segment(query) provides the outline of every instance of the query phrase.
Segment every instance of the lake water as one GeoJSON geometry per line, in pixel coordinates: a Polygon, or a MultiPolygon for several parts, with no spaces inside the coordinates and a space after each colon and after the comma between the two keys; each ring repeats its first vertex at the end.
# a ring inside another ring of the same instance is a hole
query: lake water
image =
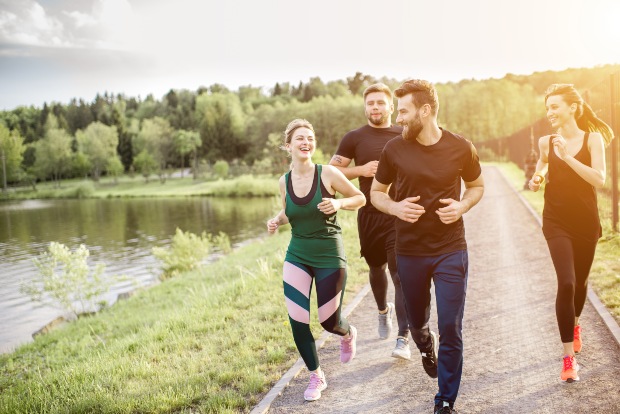
{"type": "Polygon", "coordinates": [[[15,346],[32,340],[32,333],[64,313],[62,310],[38,304],[19,291],[21,284],[33,278],[38,272],[31,260],[46,251],[51,241],[63,243],[72,250],[83,244],[90,250],[89,264],[102,263],[106,265],[105,276],[126,275],[128,280],[115,284],[104,298],[110,303],[114,302],[120,293],[131,291],[137,286],[147,286],[156,282],[160,273],[158,262],[151,253],[152,246],[168,246],[177,228],[200,235],[203,231],[216,235],[220,230],[230,237],[233,247],[251,239],[266,236],[265,221],[276,213],[278,207],[275,198],[216,198],[192,197],[188,198],[157,198],[86,200],[37,200],[0,203],[0,344],[0,352],[10,352],[15,346]]]}

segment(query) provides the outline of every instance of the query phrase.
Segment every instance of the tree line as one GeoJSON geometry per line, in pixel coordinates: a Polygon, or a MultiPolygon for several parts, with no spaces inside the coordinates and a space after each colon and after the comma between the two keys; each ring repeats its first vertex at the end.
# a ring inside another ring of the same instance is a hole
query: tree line
{"type": "MultiPolygon", "coordinates": [[[[116,94],[98,94],[92,102],[74,99],[67,104],[47,103],[41,107],[21,106],[9,111],[0,111],[0,155],[3,167],[0,171],[5,189],[8,184],[34,184],[40,180],[58,181],[63,178],[88,177],[96,181],[104,174],[115,177],[125,172],[136,172],[147,178],[152,174],[158,174],[163,181],[169,168],[182,168],[192,165],[196,174],[200,166],[209,166],[221,161],[250,169],[256,173],[279,173],[284,171],[289,163],[281,150],[283,129],[292,118],[305,117],[315,126],[319,149],[326,159],[333,153],[343,134],[366,123],[363,110],[362,90],[370,84],[381,80],[394,90],[402,81],[384,77],[377,78],[359,72],[343,80],[324,82],[317,76],[299,84],[277,83],[267,91],[263,87],[243,86],[234,91],[218,83],[192,91],[172,89],[159,100],[149,94],[145,99],[116,94]]],[[[439,124],[463,135],[475,143],[504,137],[544,116],[543,93],[550,83],[574,83],[580,88],[586,88],[601,81],[609,73],[620,70],[620,65],[606,65],[598,67],[539,72],[529,75],[507,75],[501,79],[469,80],[436,84],[440,99],[439,124]]]]}

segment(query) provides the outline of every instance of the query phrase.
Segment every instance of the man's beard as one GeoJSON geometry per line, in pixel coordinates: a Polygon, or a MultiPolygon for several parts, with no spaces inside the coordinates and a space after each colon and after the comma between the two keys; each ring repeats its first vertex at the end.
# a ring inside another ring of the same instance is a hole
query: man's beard
{"type": "Polygon", "coordinates": [[[380,126],[387,122],[387,120],[389,116],[388,114],[381,114],[381,117],[377,119],[378,118],[373,118],[372,114],[368,114],[370,115],[367,115],[367,119],[374,125],[376,126],[380,126]]]}
{"type": "Polygon", "coordinates": [[[403,130],[402,134],[404,139],[410,141],[416,140],[419,135],[423,129],[423,125],[420,118],[419,113],[416,113],[416,117],[410,122],[406,124],[407,128],[403,130]]]}

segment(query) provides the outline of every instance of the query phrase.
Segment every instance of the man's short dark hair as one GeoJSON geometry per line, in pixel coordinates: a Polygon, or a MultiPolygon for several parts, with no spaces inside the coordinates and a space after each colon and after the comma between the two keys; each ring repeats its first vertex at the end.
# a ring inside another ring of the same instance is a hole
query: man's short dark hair
{"type": "Polygon", "coordinates": [[[412,79],[404,81],[401,86],[394,91],[394,94],[398,99],[410,94],[412,95],[412,101],[417,108],[419,108],[427,103],[431,108],[433,115],[436,115],[439,107],[438,95],[434,86],[432,83],[424,80],[412,79]]]}
{"type": "Polygon", "coordinates": [[[393,100],[393,98],[392,93],[389,87],[383,83],[376,83],[369,86],[364,90],[363,94],[364,102],[368,94],[375,92],[382,92],[386,94],[388,97],[391,104],[393,100]]]}

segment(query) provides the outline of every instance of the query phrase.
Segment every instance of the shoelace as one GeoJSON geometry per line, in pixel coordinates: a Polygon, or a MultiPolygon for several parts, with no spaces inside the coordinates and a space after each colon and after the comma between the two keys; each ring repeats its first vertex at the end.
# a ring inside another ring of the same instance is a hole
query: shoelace
{"type": "Polygon", "coordinates": [[[322,377],[321,377],[317,374],[312,373],[310,377],[310,382],[308,388],[311,389],[318,389],[322,383],[323,381],[322,377]]]}
{"type": "Polygon", "coordinates": [[[565,370],[573,369],[574,363],[574,358],[572,357],[565,357],[563,360],[564,371],[565,370]]]}
{"type": "Polygon", "coordinates": [[[350,336],[349,339],[347,339],[343,337],[341,340],[341,342],[340,347],[342,351],[349,352],[352,350],[352,345],[351,347],[352,340],[352,336],[350,336]]]}

